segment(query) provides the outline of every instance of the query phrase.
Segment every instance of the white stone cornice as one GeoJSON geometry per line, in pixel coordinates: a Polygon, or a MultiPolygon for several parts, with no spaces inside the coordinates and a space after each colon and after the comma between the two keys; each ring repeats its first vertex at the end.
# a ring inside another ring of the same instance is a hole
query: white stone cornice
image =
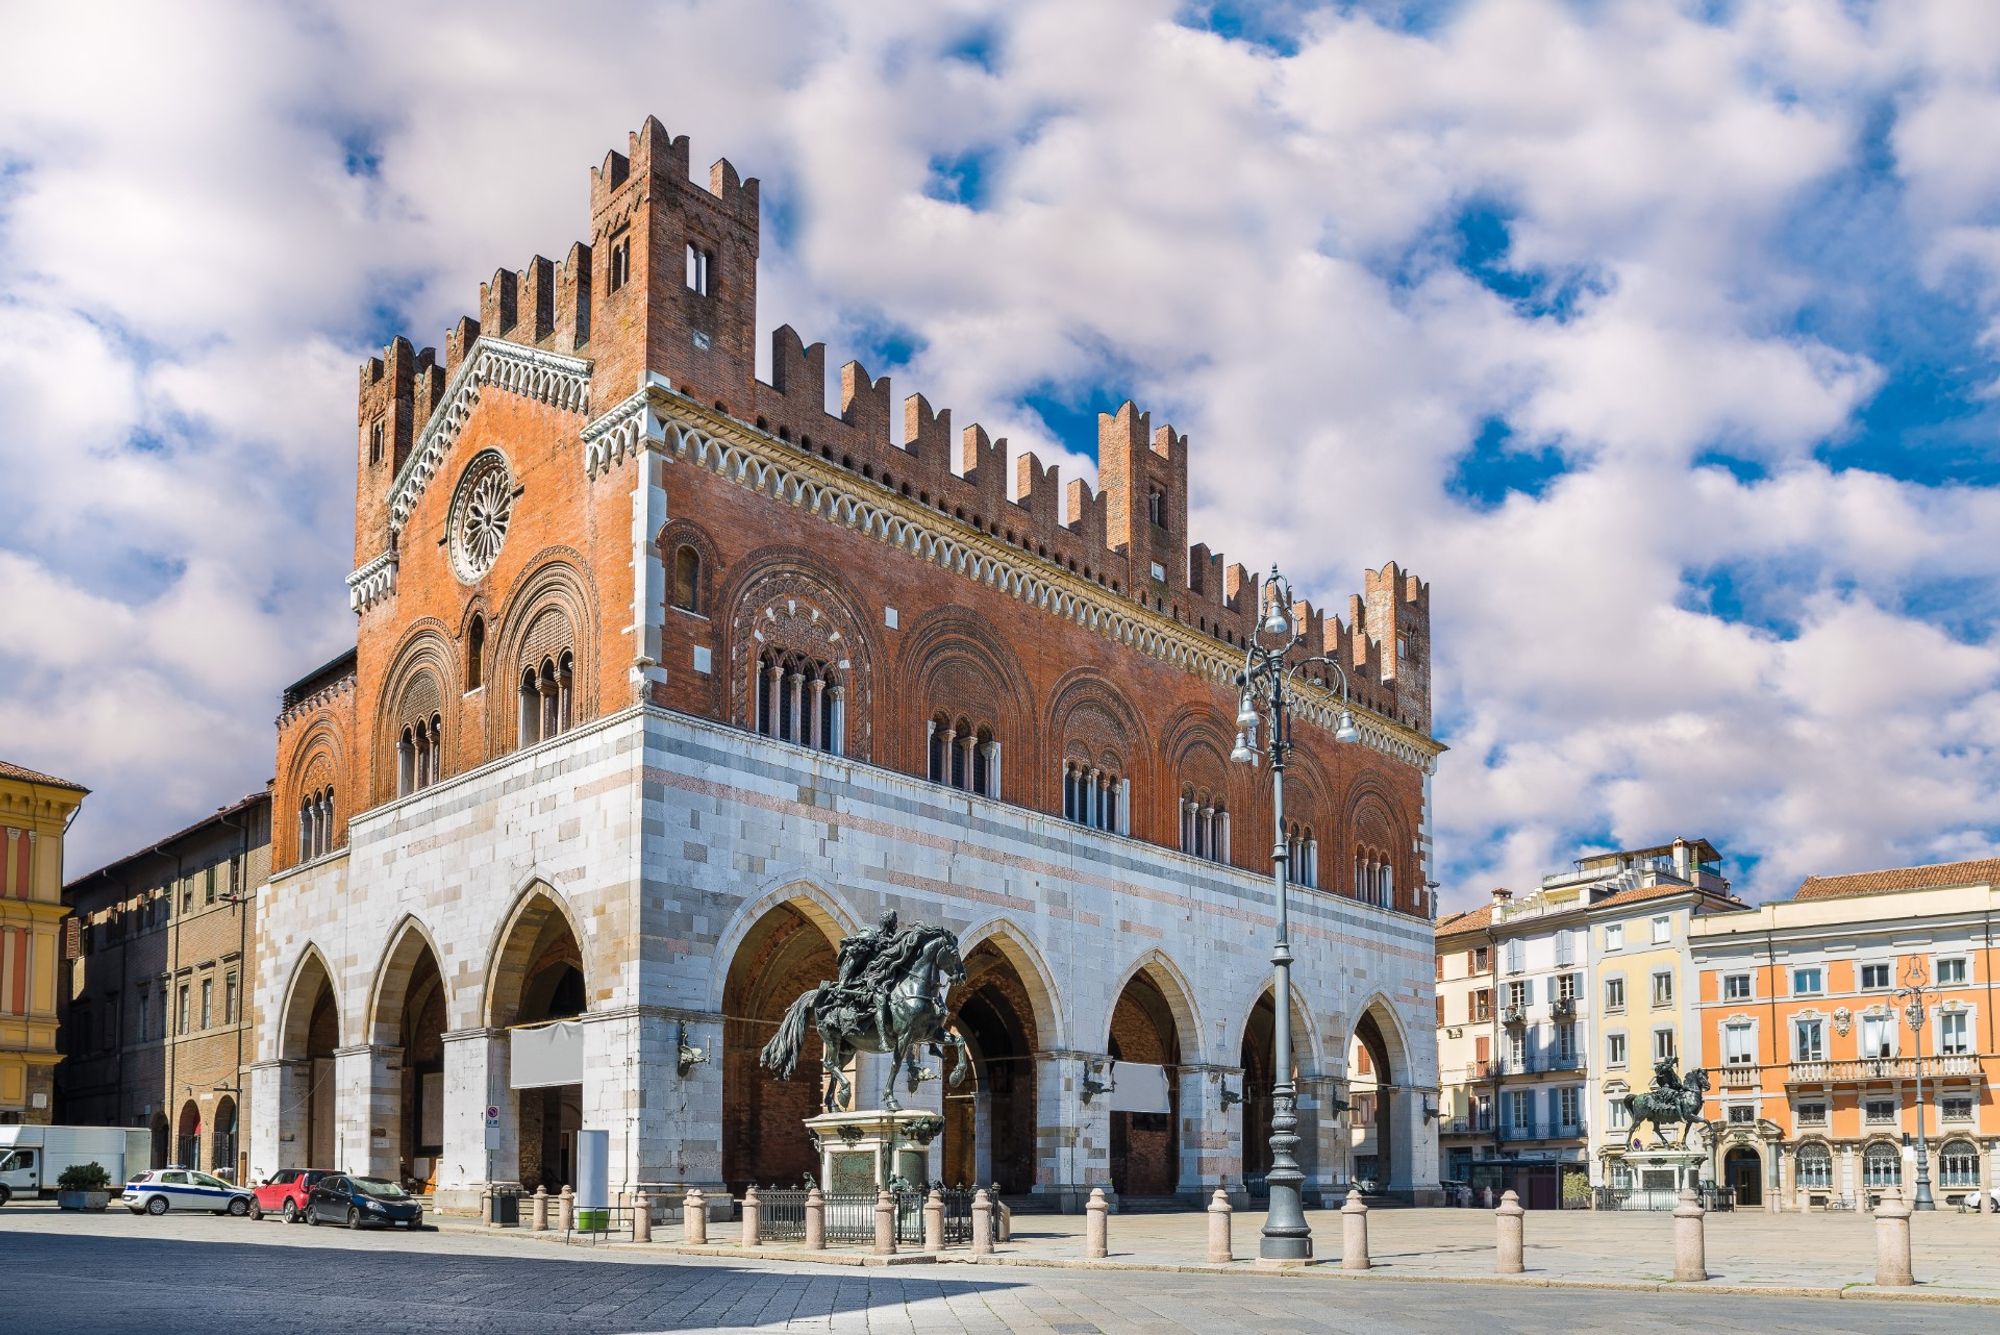
{"type": "Polygon", "coordinates": [[[651,409],[648,389],[642,388],[584,427],[581,436],[586,477],[594,477],[644,450],[664,451],[667,444],[666,428],[659,415],[651,409]]]}
{"type": "Polygon", "coordinates": [[[346,581],[350,591],[350,607],[357,615],[395,594],[398,559],[393,547],[365,563],[349,575],[346,581]]]}
{"type": "Polygon", "coordinates": [[[482,336],[467,353],[392,486],[390,494],[391,529],[401,530],[430,480],[434,477],[486,385],[578,414],[587,413],[591,362],[587,359],[563,355],[482,336]]]}
{"type": "MultiPolygon", "coordinates": [[[[648,431],[657,420],[666,458],[702,468],[748,489],[857,532],[1011,596],[1206,680],[1231,686],[1242,665],[1241,656],[1165,617],[1024,555],[978,531],[736,424],[702,421],[699,408],[656,379],[588,428],[600,441],[621,430],[638,440],[637,415],[643,410],[648,431]]],[[[1435,739],[1357,705],[1352,706],[1364,746],[1430,773],[1444,748],[1435,739]]],[[[1296,682],[1297,716],[1329,731],[1335,725],[1341,702],[1336,693],[1308,682],[1296,682]]],[[[593,457],[586,445],[587,476],[593,457]]]]}
{"type": "Polygon", "coordinates": [[[282,709],[275,721],[277,727],[283,728],[300,718],[316,711],[337,697],[354,689],[356,682],[355,674],[351,670],[338,678],[282,709]]]}

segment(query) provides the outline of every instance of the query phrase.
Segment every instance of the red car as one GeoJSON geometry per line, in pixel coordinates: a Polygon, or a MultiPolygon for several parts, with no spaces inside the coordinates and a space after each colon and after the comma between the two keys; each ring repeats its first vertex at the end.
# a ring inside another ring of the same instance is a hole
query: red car
{"type": "Polygon", "coordinates": [[[332,1170],[283,1169],[274,1174],[267,1182],[254,1188],[254,1201],[251,1212],[252,1219],[261,1219],[267,1214],[280,1214],[286,1223],[296,1223],[302,1216],[312,1189],[323,1179],[332,1175],[332,1170]]]}

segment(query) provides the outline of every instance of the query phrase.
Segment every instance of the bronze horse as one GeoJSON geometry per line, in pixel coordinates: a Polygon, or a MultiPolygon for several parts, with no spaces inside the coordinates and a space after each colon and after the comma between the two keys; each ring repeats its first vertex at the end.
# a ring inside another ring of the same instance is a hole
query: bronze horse
{"type": "Polygon", "coordinates": [[[966,977],[955,936],[943,928],[928,926],[909,929],[894,944],[900,960],[884,994],[863,997],[826,981],[796,999],[761,1055],[761,1063],[781,1079],[791,1078],[810,1022],[817,1031],[823,1044],[822,1067],[826,1077],[823,1110],[833,1112],[850,1098],[853,1090],[844,1070],[856,1052],[880,1052],[892,1055],[881,1104],[889,1112],[901,1109],[893,1091],[898,1070],[906,1071],[909,1093],[919,1089],[918,1049],[923,1046],[942,1058],[944,1045],[957,1050],[947,1084],[955,1088],[962,1083],[970,1067],[966,1043],[946,1027],[948,989],[966,977]]]}
{"type": "MultiPolygon", "coordinates": [[[[1703,1121],[1700,1113],[1710,1083],[1703,1069],[1690,1069],[1678,1080],[1666,1085],[1657,1080],[1654,1090],[1624,1096],[1622,1101],[1629,1118],[1628,1145],[1636,1143],[1638,1130],[1642,1123],[1650,1121],[1664,1145],[1664,1124],[1682,1123],[1680,1146],[1685,1148],[1694,1125],[1703,1121]]],[[[1671,1078],[1671,1068],[1663,1063],[1663,1076],[1671,1078]]]]}

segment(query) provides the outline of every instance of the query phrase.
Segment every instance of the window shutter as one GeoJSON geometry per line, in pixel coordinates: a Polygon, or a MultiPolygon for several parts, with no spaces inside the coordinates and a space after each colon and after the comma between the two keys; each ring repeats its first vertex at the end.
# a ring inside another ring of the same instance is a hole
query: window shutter
{"type": "Polygon", "coordinates": [[[79,920],[73,916],[65,921],[64,958],[71,961],[77,960],[80,956],[81,925],[79,920]]]}
{"type": "Polygon", "coordinates": [[[1535,1004],[1535,982],[1533,978],[1525,979],[1523,989],[1524,1005],[1530,1007],[1535,1004]]]}

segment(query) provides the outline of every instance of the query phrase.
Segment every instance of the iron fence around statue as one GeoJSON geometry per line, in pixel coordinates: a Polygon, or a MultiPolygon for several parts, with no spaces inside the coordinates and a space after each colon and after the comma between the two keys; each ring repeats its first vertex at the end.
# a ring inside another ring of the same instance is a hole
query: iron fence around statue
{"type": "MultiPolygon", "coordinates": [[[[872,1245],[875,1237],[875,1216],[878,1197],[873,1193],[823,1193],[826,1245],[872,1245]]],[[[806,1189],[759,1189],[759,1236],[765,1242],[802,1242],[805,1236],[806,1189]]],[[[929,1189],[904,1189],[892,1193],[897,1245],[919,1247],[924,1243],[923,1211],[928,1201],[929,1189]]],[[[940,1188],[943,1207],[943,1241],[945,1246],[966,1246],[971,1242],[973,1190],[965,1188],[940,1188]]]]}
{"type": "Polygon", "coordinates": [[[759,1235],[762,1240],[773,1242],[802,1242],[805,1236],[805,1208],[807,1191],[803,1189],[779,1189],[759,1190],[759,1235]]]}

